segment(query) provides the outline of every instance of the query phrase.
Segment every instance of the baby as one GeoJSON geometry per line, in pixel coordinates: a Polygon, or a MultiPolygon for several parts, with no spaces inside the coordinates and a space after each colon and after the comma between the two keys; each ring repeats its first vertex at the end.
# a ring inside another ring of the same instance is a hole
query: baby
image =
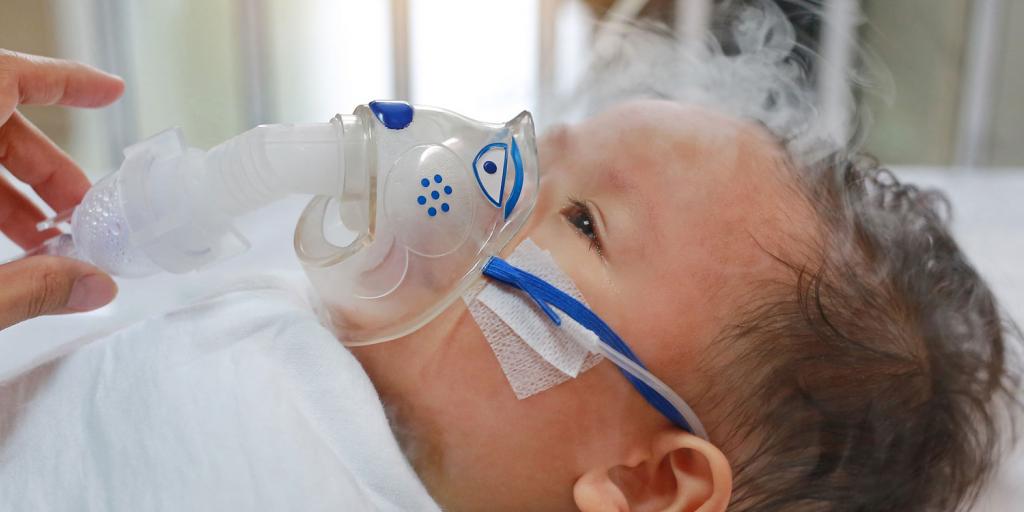
{"type": "Polygon", "coordinates": [[[694,409],[709,432],[710,443],[675,427],[644,400],[608,361],[572,380],[522,401],[515,399],[479,328],[464,307],[456,307],[408,338],[353,350],[391,410],[395,430],[417,472],[443,508],[454,510],[725,510],[831,510],[951,510],[971,496],[992,464],[995,436],[990,399],[1004,391],[1004,335],[992,295],[950,238],[938,210],[942,198],[903,184],[865,160],[839,160],[818,170],[795,168],[780,143],[762,127],[702,107],[652,100],[624,103],[577,125],[553,130],[540,144],[543,177],[536,209],[522,234],[550,252],[592,306],[622,337],[657,376],[674,388],[694,409]]]}
{"type": "Polygon", "coordinates": [[[678,48],[655,29],[601,27],[622,40],[587,82],[592,105],[612,105],[580,123],[550,130],[539,144],[542,178],[536,210],[507,253],[526,237],[550,253],[595,311],[626,340],[644,363],[692,407],[710,434],[708,441],[682,431],[651,407],[610,362],[603,362],[575,379],[523,400],[516,400],[471,313],[459,305],[406,339],[352,350],[378,389],[404,451],[438,503],[450,510],[950,510],[969,504],[995,463],[1002,406],[1012,402],[1016,383],[1007,363],[1012,331],[983,280],[967,261],[948,231],[945,198],[903,183],[858,150],[861,131],[851,93],[847,107],[851,126],[837,134],[822,123],[794,29],[770,2],[723,2],[715,24],[726,29],[703,52],[678,48]],[[630,96],[665,98],[620,102],[630,96]]]}
{"type": "Polygon", "coordinates": [[[0,504],[39,508],[69,490],[55,482],[85,481],[75,498],[95,509],[173,509],[181,496],[203,488],[199,509],[328,509],[328,502],[349,509],[427,510],[492,511],[950,510],[969,504],[995,462],[1000,406],[1014,388],[1008,367],[1009,335],[991,293],[948,234],[942,196],[905,185],[856,151],[855,142],[823,133],[801,99],[806,88],[786,56],[793,47],[792,27],[767,22],[762,9],[741,15],[744,30],[723,46],[739,47],[740,56],[717,53],[700,56],[706,67],[687,70],[688,79],[624,72],[617,97],[628,80],[674,84],[686,94],[647,89],[662,98],[618,102],[581,122],[549,130],[539,145],[542,175],[536,206],[527,224],[503,253],[507,256],[528,239],[550,253],[594,311],[622,337],[650,370],[688,402],[707,430],[707,440],[680,429],[652,408],[608,360],[576,378],[519,401],[468,306],[458,301],[424,327],[398,340],[344,351],[302,303],[269,307],[276,295],[259,291],[259,307],[239,306],[237,294],[164,316],[179,327],[142,323],[112,341],[97,343],[0,391],[0,504]],[[416,485],[401,483],[408,475],[388,458],[394,440],[383,423],[386,410],[394,435],[415,472],[416,485]],[[64,385],[81,395],[74,409],[51,399],[54,415],[28,418],[46,408],[46,394],[64,385]],[[431,503],[409,497],[384,506],[374,497],[382,487],[416,494],[421,480],[431,503]],[[351,436],[373,431],[380,446],[346,446],[337,424],[349,423],[351,436]],[[339,413],[353,400],[338,391],[374,396],[373,405],[339,413]],[[232,324],[214,331],[201,327],[212,318],[231,318],[232,324]],[[74,371],[92,376],[87,387],[69,385],[74,371]],[[131,351],[151,351],[129,364],[118,361],[131,351]],[[227,486],[247,481],[261,483],[237,492],[227,486]],[[339,487],[356,489],[340,501],[339,487]],[[185,455],[186,464],[161,462],[185,455]],[[48,430],[35,438],[27,426],[48,430]]]}

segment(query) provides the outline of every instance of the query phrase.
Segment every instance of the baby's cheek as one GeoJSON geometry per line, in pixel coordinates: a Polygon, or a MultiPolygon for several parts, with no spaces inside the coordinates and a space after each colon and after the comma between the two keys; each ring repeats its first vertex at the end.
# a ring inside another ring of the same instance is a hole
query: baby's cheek
{"type": "Polygon", "coordinates": [[[470,312],[463,302],[459,301],[447,310],[442,317],[449,325],[441,335],[442,339],[424,367],[418,381],[419,386],[426,384],[430,385],[431,403],[462,427],[477,428],[492,427],[484,423],[515,403],[515,398],[493,351],[470,312]]]}
{"type": "Polygon", "coordinates": [[[539,196],[530,217],[524,226],[501,252],[501,256],[507,258],[523,240],[529,238],[543,248],[558,247],[563,241],[558,240],[559,229],[563,229],[561,234],[568,234],[564,222],[559,213],[560,207],[558,196],[557,180],[547,179],[542,179],[539,196]]]}

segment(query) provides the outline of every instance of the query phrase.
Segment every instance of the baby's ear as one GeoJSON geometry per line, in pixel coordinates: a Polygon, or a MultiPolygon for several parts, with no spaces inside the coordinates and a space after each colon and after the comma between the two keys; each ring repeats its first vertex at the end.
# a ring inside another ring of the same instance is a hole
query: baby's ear
{"type": "Polygon", "coordinates": [[[638,512],[720,512],[726,510],[732,490],[732,471],[727,459],[717,447],[694,435],[675,429],[666,429],[655,436],[649,446],[634,452],[632,459],[614,467],[593,468],[578,479],[574,486],[574,496],[577,507],[583,512],[638,512]]]}

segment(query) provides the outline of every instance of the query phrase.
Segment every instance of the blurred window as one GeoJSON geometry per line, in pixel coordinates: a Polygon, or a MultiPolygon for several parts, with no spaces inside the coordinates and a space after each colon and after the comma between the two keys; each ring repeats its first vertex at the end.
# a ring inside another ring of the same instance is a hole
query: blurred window
{"type": "MultiPolygon", "coordinates": [[[[541,126],[547,124],[545,99],[572,93],[589,58],[590,22],[612,12],[658,19],[673,27],[686,27],[686,16],[704,11],[712,0],[159,0],[136,2],[130,0],[0,0],[0,47],[85,61],[124,75],[130,87],[125,99],[113,108],[97,112],[25,107],[25,113],[97,177],[118,163],[122,147],[171,126],[182,126],[192,145],[211,146],[259,122],[320,121],[373,99],[395,97],[449,108],[483,120],[503,121],[523,109],[536,110],[541,126]]],[[[869,44],[891,71],[893,91],[888,97],[868,95],[862,99],[875,115],[868,148],[889,164],[952,165],[964,160],[965,146],[972,161],[983,165],[1024,166],[1024,104],[1017,97],[1024,84],[1024,2],[1013,0],[813,0],[826,7],[837,1],[862,9],[863,17],[855,44],[869,44]],[[992,23],[977,23],[984,11],[992,23]]],[[[805,45],[826,52],[831,20],[820,23],[797,7],[806,0],[776,0],[800,27],[805,45]]]]}

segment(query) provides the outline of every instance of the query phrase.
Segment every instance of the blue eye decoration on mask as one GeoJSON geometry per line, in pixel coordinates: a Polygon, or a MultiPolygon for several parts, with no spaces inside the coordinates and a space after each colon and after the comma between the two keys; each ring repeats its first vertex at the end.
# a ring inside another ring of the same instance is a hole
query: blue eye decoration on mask
{"type": "Polygon", "coordinates": [[[489,202],[497,208],[504,208],[504,218],[508,219],[517,204],[522,191],[524,176],[522,158],[514,136],[511,141],[511,152],[507,143],[494,143],[484,146],[473,160],[473,168],[479,187],[489,202]],[[510,151],[513,165],[512,188],[506,201],[505,199],[505,189],[508,178],[508,158],[510,151]]]}
{"type": "Polygon", "coordinates": [[[503,201],[506,177],[508,144],[502,143],[492,143],[482,148],[475,158],[473,164],[474,173],[481,190],[490,203],[500,208],[503,201]]]}
{"type": "Polygon", "coordinates": [[[511,150],[514,169],[514,178],[513,187],[506,204],[504,208],[504,218],[508,219],[515,207],[519,199],[522,192],[524,177],[522,158],[515,138],[512,138],[512,145],[511,150]]]}

